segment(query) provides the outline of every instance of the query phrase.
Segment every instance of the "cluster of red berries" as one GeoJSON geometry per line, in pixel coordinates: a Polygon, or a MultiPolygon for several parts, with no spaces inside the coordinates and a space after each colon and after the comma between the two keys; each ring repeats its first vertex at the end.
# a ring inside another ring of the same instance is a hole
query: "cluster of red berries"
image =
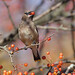
{"type": "Polygon", "coordinates": [[[17,46],[14,50],[15,45],[13,44],[11,44],[11,47],[8,47],[8,50],[11,50],[18,51],[19,49],[17,46]]]}
{"type": "Polygon", "coordinates": [[[10,70],[8,71],[4,70],[3,73],[3,75],[12,75],[12,71],[10,70]]]}
{"type": "MultiPolygon", "coordinates": [[[[25,71],[24,74],[21,72],[20,72],[16,75],[28,75],[28,73],[29,72],[25,71]]],[[[35,75],[35,73],[33,72],[31,73],[29,74],[31,75],[35,75]]]]}

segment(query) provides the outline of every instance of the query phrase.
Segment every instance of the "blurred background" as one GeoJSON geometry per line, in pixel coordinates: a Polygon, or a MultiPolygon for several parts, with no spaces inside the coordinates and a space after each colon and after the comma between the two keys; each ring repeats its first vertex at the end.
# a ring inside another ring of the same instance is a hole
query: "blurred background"
{"type": "MultiPolygon", "coordinates": [[[[59,53],[62,52],[64,56],[63,60],[64,59],[74,59],[74,52],[72,42],[72,40],[75,44],[75,40],[72,39],[72,31],[68,30],[64,31],[66,30],[50,29],[42,29],[38,28],[39,32],[39,42],[40,42],[46,38],[54,33],[56,33],[52,36],[51,41],[47,41],[43,43],[44,44],[40,46],[39,51],[41,57],[46,55],[49,61],[51,60],[49,60],[51,57],[52,62],[51,63],[55,62],[59,60],[59,53]],[[46,52],[50,51],[48,52],[50,52],[50,56],[48,56],[46,54],[46,52]]],[[[57,4],[60,0],[5,0],[5,1],[9,7],[9,10],[14,23],[17,29],[21,21],[22,15],[25,13],[23,12],[30,11],[35,11],[35,17],[39,16],[40,15],[52,7],[52,6],[57,4]]],[[[33,58],[32,51],[29,49],[25,50],[27,51],[24,50],[20,51],[17,53],[15,53],[13,59],[14,59],[14,63],[15,65],[20,64],[28,63],[28,65],[29,66],[25,67],[22,65],[18,65],[18,72],[22,72],[27,71],[31,68],[40,66],[41,65],[46,65],[48,62],[44,60],[40,59],[42,60],[38,63],[33,60],[33,58]]],[[[8,11],[2,0],[0,0],[0,32],[2,35],[0,37],[0,42],[6,37],[11,34],[14,30],[14,27],[9,17],[8,11]]],[[[55,16],[53,17],[56,18],[56,19],[66,15],[70,14],[71,11],[73,7],[72,0],[71,0],[64,6],[60,6],[62,7],[58,8],[52,12],[50,13],[55,16]]],[[[0,53],[0,64],[3,65],[3,69],[1,70],[13,70],[13,68],[11,64],[9,56],[6,52],[2,51],[0,53]]],[[[39,25],[46,26],[59,27],[62,23],[64,27],[71,28],[71,26],[72,20],[67,18],[66,20],[66,18],[62,21],[58,22],[54,22],[50,24],[42,24],[42,23],[39,25]]],[[[11,42],[10,44],[16,44],[14,45],[20,48],[26,46],[21,42],[22,41],[17,38],[15,42],[11,42]]],[[[46,69],[44,74],[43,73],[39,71],[35,71],[35,70],[32,72],[36,72],[36,75],[47,75],[45,74],[48,70],[47,71],[46,69]]],[[[65,67],[69,65],[70,64],[64,64],[63,68],[64,67],[65,67]]],[[[73,35],[75,38],[75,33],[73,30],[73,35]]],[[[75,28],[75,24],[74,22],[74,26],[75,28]]],[[[15,73],[12,75],[16,75],[15,73]]],[[[44,18],[45,20],[45,17],[44,18]]]]}

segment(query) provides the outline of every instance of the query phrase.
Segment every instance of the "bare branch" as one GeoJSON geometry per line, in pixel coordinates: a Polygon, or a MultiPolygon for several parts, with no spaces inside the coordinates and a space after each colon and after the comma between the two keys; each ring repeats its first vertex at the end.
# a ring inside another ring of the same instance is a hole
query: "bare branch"
{"type": "Polygon", "coordinates": [[[14,29],[16,29],[15,23],[14,22],[11,16],[10,12],[9,7],[5,1],[3,0],[2,0],[4,4],[7,9],[8,13],[8,15],[11,21],[13,26],[14,26],[14,29]]]}
{"type": "Polygon", "coordinates": [[[52,13],[51,12],[55,10],[61,6],[67,4],[65,3],[69,2],[69,0],[65,0],[61,1],[55,5],[53,6],[51,6],[53,7],[49,9],[45,12],[38,16],[33,19],[33,20],[35,24],[36,25],[40,25],[48,23],[51,19],[53,19],[52,17],[52,13]]]}
{"type": "Polygon", "coordinates": [[[66,74],[68,74],[69,70],[73,68],[74,67],[75,67],[74,63],[73,65],[72,63],[70,66],[69,65],[65,73],[66,74]]]}
{"type": "Polygon", "coordinates": [[[68,28],[62,26],[58,27],[46,26],[39,26],[39,25],[36,27],[43,29],[49,29],[60,30],[72,30],[68,28]]]}

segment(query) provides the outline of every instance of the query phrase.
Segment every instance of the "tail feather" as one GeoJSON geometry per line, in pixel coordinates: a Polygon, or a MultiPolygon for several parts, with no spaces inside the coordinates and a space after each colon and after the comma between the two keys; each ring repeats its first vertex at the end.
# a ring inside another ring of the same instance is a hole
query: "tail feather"
{"type": "Polygon", "coordinates": [[[39,61],[40,59],[39,53],[38,52],[38,48],[37,50],[35,46],[33,49],[32,47],[33,58],[34,56],[34,61],[39,61]]]}
{"type": "Polygon", "coordinates": [[[40,61],[41,60],[39,54],[37,50],[37,56],[34,55],[34,53],[33,53],[34,61],[40,61]]]}

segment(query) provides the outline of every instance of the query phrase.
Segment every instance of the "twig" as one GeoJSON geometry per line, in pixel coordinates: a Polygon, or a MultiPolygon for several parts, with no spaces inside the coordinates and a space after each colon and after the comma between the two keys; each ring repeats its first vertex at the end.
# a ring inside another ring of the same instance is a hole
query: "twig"
{"type": "Polygon", "coordinates": [[[63,20],[67,18],[73,18],[71,17],[75,16],[75,13],[73,13],[67,16],[64,16],[57,19],[53,19],[48,22],[50,24],[54,22],[58,22],[63,20]]]}
{"type": "Polygon", "coordinates": [[[65,73],[66,74],[68,74],[69,70],[74,67],[75,67],[74,63],[73,65],[72,63],[70,66],[69,65],[65,73]]]}
{"type": "Polygon", "coordinates": [[[61,30],[72,30],[68,28],[62,26],[58,27],[46,26],[39,26],[39,25],[36,27],[43,29],[50,29],[61,30]]]}
{"type": "Polygon", "coordinates": [[[11,21],[13,26],[14,26],[14,29],[16,29],[15,23],[14,23],[10,13],[9,7],[5,1],[3,0],[2,0],[4,4],[7,9],[8,13],[8,15],[11,21]]]}
{"type": "Polygon", "coordinates": [[[10,61],[14,69],[15,71],[16,69],[15,65],[14,67],[13,56],[12,51],[8,51],[8,47],[7,49],[8,45],[4,45],[6,46],[0,46],[0,50],[6,51],[9,55],[10,59],[10,61]]]}
{"type": "MultiPolygon", "coordinates": [[[[40,25],[42,21],[43,25],[45,22],[45,24],[49,22],[47,21],[50,21],[51,12],[55,10],[61,6],[62,5],[70,1],[71,0],[64,0],[62,1],[61,1],[55,5],[53,6],[45,12],[38,16],[33,19],[33,20],[35,24],[36,25],[40,25]],[[46,18],[46,19],[45,20],[45,18],[46,18]]],[[[51,19],[52,19],[52,18],[51,17],[51,19]]]]}
{"type": "Polygon", "coordinates": [[[26,46],[22,48],[20,48],[16,51],[15,52],[22,50],[27,50],[27,48],[31,48],[30,47],[39,45],[45,42],[48,38],[53,36],[55,33],[54,33],[48,37],[40,43],[34,44],[32,44],[28,46],[26,46]]]}

